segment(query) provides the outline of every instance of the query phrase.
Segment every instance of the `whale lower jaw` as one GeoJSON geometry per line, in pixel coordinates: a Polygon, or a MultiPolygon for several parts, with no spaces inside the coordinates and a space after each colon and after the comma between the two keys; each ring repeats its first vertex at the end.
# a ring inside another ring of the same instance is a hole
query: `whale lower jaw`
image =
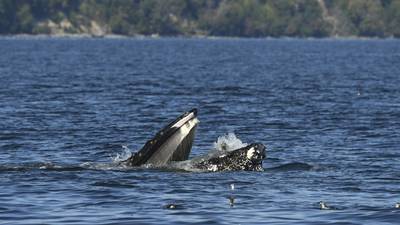
{"type": "Polygon", "coordinates": [[[194,140],[195,132],[198,122],[198,118],[193,118],[195,119],[190,120],[184,125],[177,130],[165,143],[160,146],[158,150],[158,154],[153,154],[146,162],[146,164],[159,165],[164,165],[171,161],[179,161],[186,160],[188,157],[194,140]]]}
{"type": "Polygon", "coordinates": [[[172,161],[183,161],[188,159],[194,139],[196,127],[199,122],[197,118],[197,110],[194,109],[183,114],[174,121],[166,126],[154,136],[151,140],[147,141],[145,145],[141,149],[126,160],[120,163],[130,166],[140,166],[148,164],[155,166],[163,166],[172,161]]]}

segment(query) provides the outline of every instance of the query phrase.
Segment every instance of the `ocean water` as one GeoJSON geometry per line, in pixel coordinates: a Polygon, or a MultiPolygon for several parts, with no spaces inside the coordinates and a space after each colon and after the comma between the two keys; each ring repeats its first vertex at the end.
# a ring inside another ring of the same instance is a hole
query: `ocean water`
{"type": "Polygon", "coordinates": [[[400,40],[327,40],[221,39],[107,39],[19,38],[7,37],[0,40],[0,224],[374,224],[399,224],[400,212],[395,206],[400,199],[400,40]],[[121,168],[116,162],[137,150],[160,129],[182,113],[194,107],[198,108],[200,122],[191,156],[204,154],[213,148],[219,137],[231,132],[244,143],[261,142],[267,146],[267,157],[264,161],[265,172],[232,172],[202,173],[136,168],[121,168]],[[337,209],[320,211],[318,201],[323,201],[337,209]],[[177,204],[176,209],[167,209],[167,204],[177,204]],[[233,206],[229,204],[230,197],[235,199],[233,206]]]}

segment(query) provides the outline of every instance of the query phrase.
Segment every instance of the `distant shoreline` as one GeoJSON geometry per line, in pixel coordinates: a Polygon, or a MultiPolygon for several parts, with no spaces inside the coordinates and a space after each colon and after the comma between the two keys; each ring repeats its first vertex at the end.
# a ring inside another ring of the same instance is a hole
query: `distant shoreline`
{"type": "Polygon", "coordinates": [[[95,35],[87,34],[26,34],[8,34],[6,35],[0,35],[0,39],[5,39],[9,38],[16,39],[138,39],[136,40],[147,39],[155,40],[158,39],[202,39],[215,40],[226,39],[233,40],[237,39],[246,40],[286,40],[400,40],[400,38],[394,37],[371,37],[349,36],[340,36],[318,37],[293,37],[289,36],[275,37],[252,37],[230,36],[218,36],[196,35],[179,35],[171,36],[149,35],[122,35],[108,34],[99,36],[95,35]]]}
{"type": "Polygon", "coordinates": [[[172,0],[168,1],[153,1],[147,0],[127,1],[21,1],[4,0],[0,7],[0,35],[41,35],[54,37],[115,38],[123,37],[134,38],[169,38],[173,37],[186,38],[208,38],[212,39],[229,38],[242,38],[275,39],[279,38],[308,39],[391,39],[400,38],[400,1],[388,1],[380,0],[374,1],[354,0],[340,1],[318,0],[303,1],[283,0],[249,1],[245,0],[231,1],[207,1],[203,0],[189,1],[172,0]]]}

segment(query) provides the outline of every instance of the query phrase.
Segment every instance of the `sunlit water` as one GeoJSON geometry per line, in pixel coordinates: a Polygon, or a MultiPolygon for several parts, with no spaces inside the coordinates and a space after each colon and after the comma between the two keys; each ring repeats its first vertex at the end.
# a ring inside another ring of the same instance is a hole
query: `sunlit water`
{"type": "Polygon", "coordinates": [[[394,207],[400,198],[400,42],[395,40],[345,40],[169,39],[63,39],[1,38],[0,44],[0,224],[292,224],[396,224],[400,219],[400,211],[394,207]],[[243,143],[261,142],[267,146],[267,158],[264,162],[265,172],[237,172],[205,173],[119,167],[117,162],[138,149],[162,127],[193,106],[198,108],[200,121],[192,153],[192,158],[218,147],[218,138],[232,131],[240,140],[233,139],[232,145],[243,143]],[[319,210],[319,200],[339,209],[319,210]],[[176,209],[168,209],[167,204],[176,204],[176,209]],[[230,205],[230,198],[234,198],[234,205],[230,205]]]}

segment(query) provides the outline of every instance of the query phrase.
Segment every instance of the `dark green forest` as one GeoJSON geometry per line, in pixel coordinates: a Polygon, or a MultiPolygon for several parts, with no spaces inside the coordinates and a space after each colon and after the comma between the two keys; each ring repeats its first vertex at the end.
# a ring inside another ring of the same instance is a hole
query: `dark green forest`
{"type": "Polygon", "coordinates": [[[0,34],[6,35],[13,34],[49,34],[54,35],[85,34],[97,36],[112,34],[134,36],[138,35],[183,36],[229,36],[252,37],[328,37],[333,36],[346,37],[350,36],[367,37],[400,37],[400,0],[81,0],[0,0],[0,34]]]}

